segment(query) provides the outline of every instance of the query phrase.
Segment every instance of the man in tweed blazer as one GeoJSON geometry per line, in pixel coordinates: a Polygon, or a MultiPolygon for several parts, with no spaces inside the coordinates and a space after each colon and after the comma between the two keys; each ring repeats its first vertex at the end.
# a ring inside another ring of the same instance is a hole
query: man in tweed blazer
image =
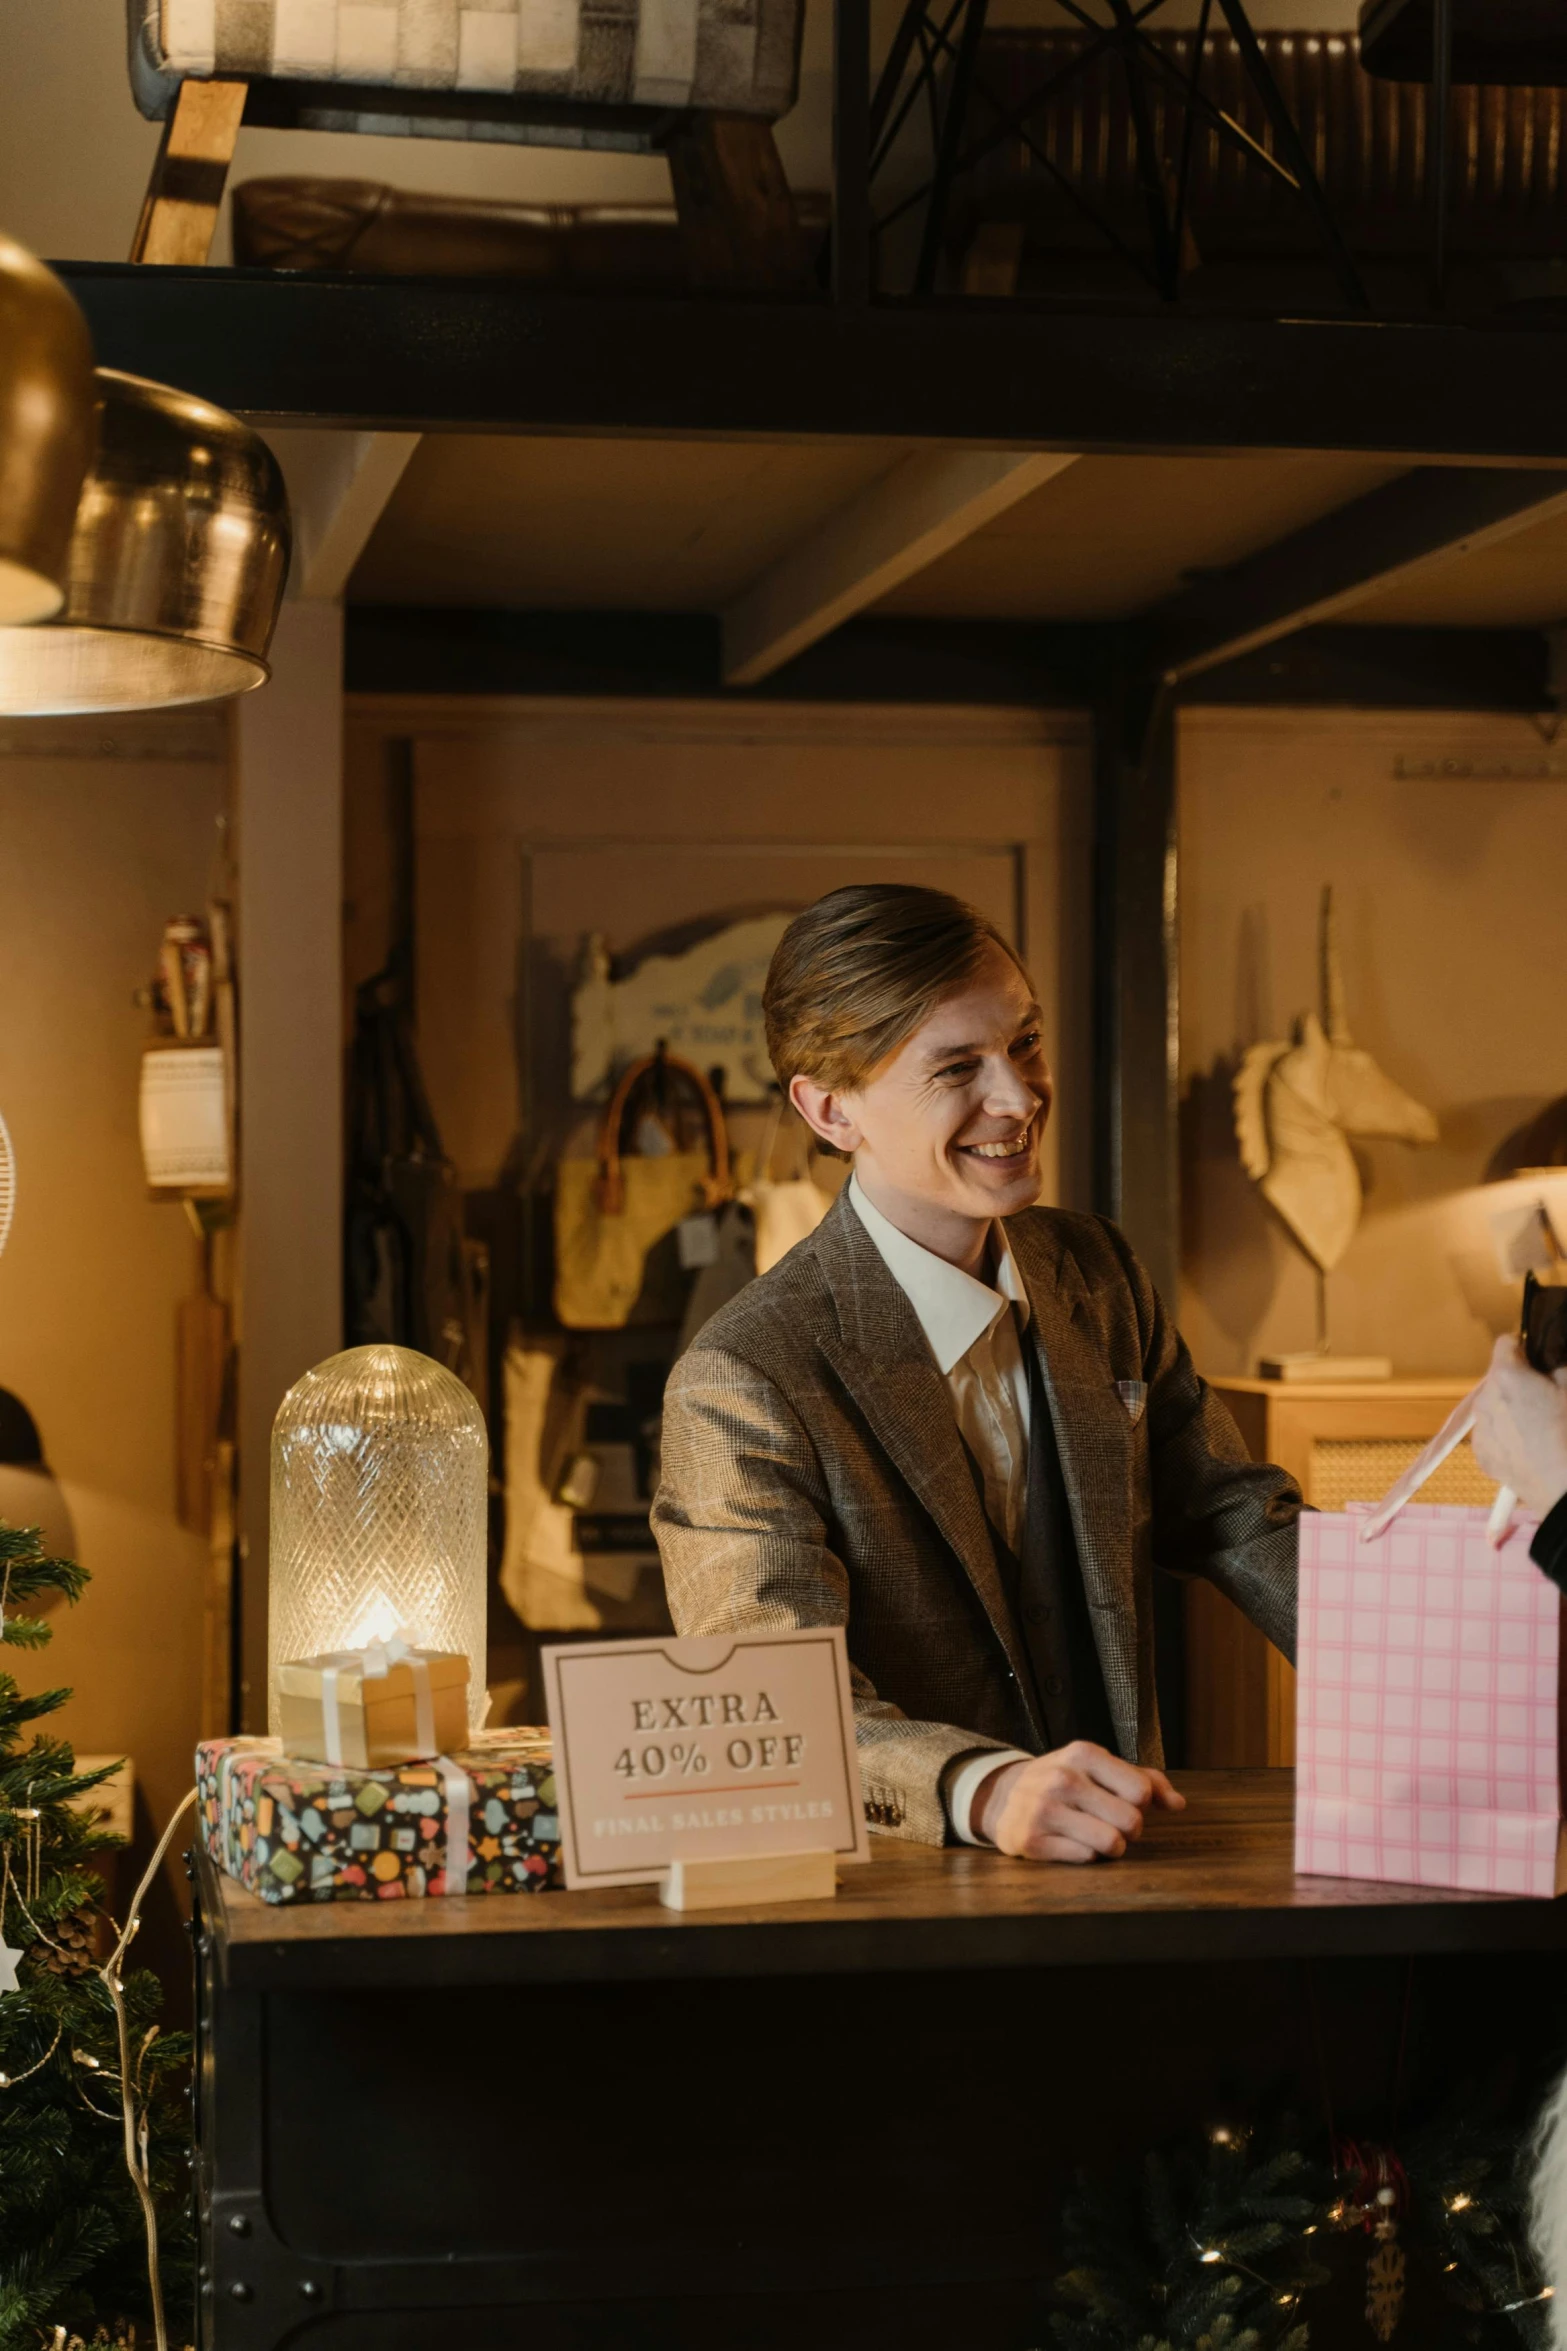
{"type": "MultiPolygon", "coordinates": [[[[848,927],[859,956],[849,990],[865,998],[864,964],[894,933],[892,1020],[927,1011],[891,1054],[874,1058],[876,1003],[852,1006],[861,1042],[838,1064],[790,1012],[788,938],[769,978],[769,1038],[780,1073],[818,1134],[852,1149],[857,1173],[816,1232],[719,1312],[674,1367],[665,1401],[662,1481],[654,1512],[672,1615],[681,1634],[845,1624],[868,1814],[887,1833],[938,1844],[952,1832],[1045,1859],[1113,1858],[1140,1829],[1149,1802],[1181,1803],[1164,1780],[1154,1675],[1154,1568],[1207,1576],[1288,1652],[1294,1645],[1296,1487],[1280,1470],[1253,1464],[1121,1234],[1098,1217],[1014,1204],[1038,1191],[1029,1162],[1050,1098],[1026,973],[970,910],[968,987],[946,985],[939,937],[931,1012],[909,974],[908,930],[955,920],[938,893],[841,891],[794,925],[848,927]],[[1006,1422],[963,1377],[985,1354],[944,1374],[899,1267],[910,1256],[888,1219],[914,1240],[913,1258],[959,1259],[1021,1287],[1002,1320],[1053,1435],[1069,1518],[1060,1522],[1101,1705],[1106,1738],[1050,1753],[1030,1583],[1006,1577],[1005,1481],[980,1474],[987,1437],[1006,1422]],[[918,1063],[924,1040],[934,1061],[988,1022],[996,1036],[926,1078],[918,1063]],[[952,1806],[960,1772],[980,1791],[972,1818],[952,1806]],[[800,1078],[801,1059],[852,1079],[847,1086],[800,1078]],[[901,1096],[877,1073],[905,1069],[901,1096]]],[[[792,958],[796,976],[833,994],[833,959],[809,933],[792,958]]]]}

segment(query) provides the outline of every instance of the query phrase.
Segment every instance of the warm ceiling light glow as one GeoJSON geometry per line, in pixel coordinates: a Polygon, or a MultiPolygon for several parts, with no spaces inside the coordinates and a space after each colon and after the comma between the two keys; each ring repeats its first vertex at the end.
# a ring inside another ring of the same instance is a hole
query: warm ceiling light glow
{"type": "Polygon", "coordinates": [[[260,685],[288,567],[290,532],[286,494],[277,460],[258,435],[219,408],[167,387],[104,369],[96,378],[101,404],[98,449],[77,506],[67,562],[64,605],[57,618],[27,630],[0,627],[0,715],[52,715],[177,706],[231,696],[260,685]]]}

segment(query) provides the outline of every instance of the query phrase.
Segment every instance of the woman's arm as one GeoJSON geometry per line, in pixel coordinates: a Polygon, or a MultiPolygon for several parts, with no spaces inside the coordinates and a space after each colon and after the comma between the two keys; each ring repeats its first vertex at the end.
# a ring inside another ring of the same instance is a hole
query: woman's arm
{"type": "Polygon", "coordinates": [[[1567,1591],[1567,1369],[1548,1376],[1533,1369],[1515,1339],[1498,1339],[1490,1371],[1480,1395],[1472,1443],[1481,1467],[1500,1484],[1510,1487],[1541,1520],[1530,1554],[1551,1579],[1567,1591]]]}

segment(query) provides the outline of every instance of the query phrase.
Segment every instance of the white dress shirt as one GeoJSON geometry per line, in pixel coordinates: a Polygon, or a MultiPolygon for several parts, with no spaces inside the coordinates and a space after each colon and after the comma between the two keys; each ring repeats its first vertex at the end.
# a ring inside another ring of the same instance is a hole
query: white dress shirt
{"type": "MultiPolygon", "coordinates": [[[[1031,1308],[1002,1224],[992,1224],[989,1256],[995,1267],[994,1285],[968,1274],[911,1239],[888,1220],[869,1199],[855,1175],[849,1186],[850,1203],[914,1310],[948,1388],[959,1429],[981,1472],[988,1516],[1016,1553],[1022,1542],[1026,1512],[1030,1424],[1030,1389],[1023,1349],[1031,1308]]],[[[953,1777],[946,1801],[954,1830],[965,1843],[984,1844],[970,1820],[973,1800],[983,1782],[1006,1762],[1029,1759],[1016,1749],[984,1749],[965,1762],[953,1777]]]]}

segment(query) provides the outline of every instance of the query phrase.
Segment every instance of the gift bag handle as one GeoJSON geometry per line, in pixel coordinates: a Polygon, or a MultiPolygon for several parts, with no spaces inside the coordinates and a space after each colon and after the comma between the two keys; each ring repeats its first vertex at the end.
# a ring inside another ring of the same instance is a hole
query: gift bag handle
{"type": "Polygon", "coordinates": [[[603,1214],[623,1214],[625,1199],[621,1131],[634,1089],[652,1071],[661,1068],[690,1080],[699,1096],[706,1124],[711,1173],[704,1181],[704,1206],[713,1210],[730,1197],[732,1186],[728,1136],[720,1101],[708,1078],[693,1065],[660,1049],[630,1064],[618,1081],[605,1114],[598,1141],[596,1197],[603,1214]]]}

